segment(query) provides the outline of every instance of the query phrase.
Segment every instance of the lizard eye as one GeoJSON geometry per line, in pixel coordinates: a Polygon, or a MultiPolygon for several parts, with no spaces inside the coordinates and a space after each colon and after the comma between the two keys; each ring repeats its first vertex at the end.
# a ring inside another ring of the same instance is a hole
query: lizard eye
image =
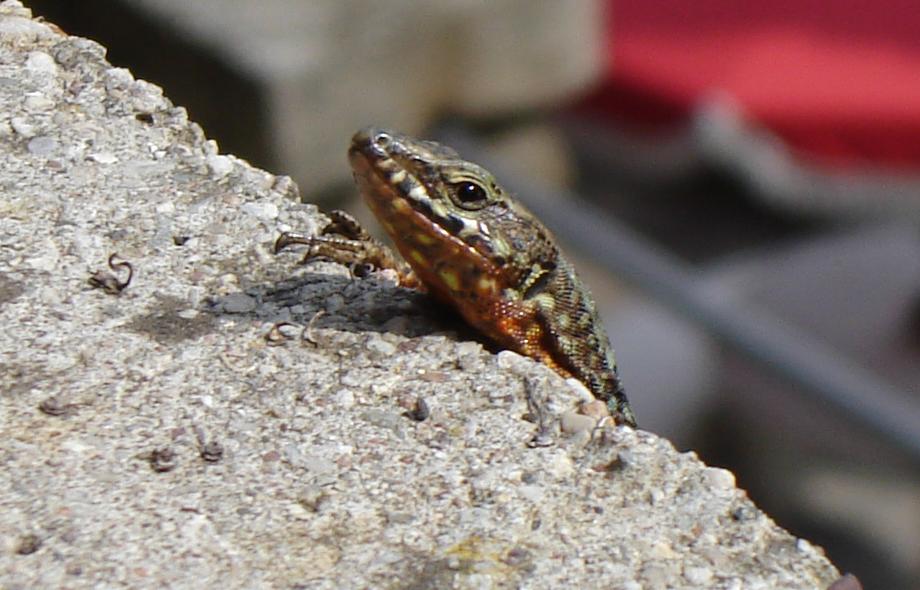
{"type": "Polygon", "coordinates": [[[487,195],[485,189],[476,183],[466,181],[454,184],[456,198],[460,206],[472,208],[476,208],[483,205],[487,199],[487,195]]]}

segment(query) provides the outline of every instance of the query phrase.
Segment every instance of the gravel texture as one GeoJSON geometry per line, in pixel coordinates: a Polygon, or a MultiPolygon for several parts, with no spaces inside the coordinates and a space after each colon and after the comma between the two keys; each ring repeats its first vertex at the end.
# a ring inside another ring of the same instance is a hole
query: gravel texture
{"type": "Polygon", "coordinates": [[[297,253],[272,256],[271,245],[281,230],[317,231],[326,221],[312,205],[299,204],[294,184],[224,154],[156,87],[106,63],[102,46],[33,19],[17,1],[0,4],[0,335],[0,588],[116,587],[663,588],[825,588],[839,575],[820,550],[780,529],[751,503],[728,471],[711,468],[652,434],[595,422],[571,411],[586,392],[510,351],[494,354],[425,297],[396,287],[385,272],[354,280],[345,268],[325,261],[299,266],[297,253]]]}

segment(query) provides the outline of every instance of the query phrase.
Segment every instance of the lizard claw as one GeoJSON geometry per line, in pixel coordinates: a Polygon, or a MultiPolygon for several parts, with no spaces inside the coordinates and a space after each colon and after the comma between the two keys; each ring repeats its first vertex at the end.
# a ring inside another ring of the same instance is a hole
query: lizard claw
{"type": "Polygon", "coordinates": [[[289,232],[283,232],[277,239],[272,250],[276,254],[288,247],[295,244],[298,244],[312,246],[312,239],[303,235],[289,232]]]}

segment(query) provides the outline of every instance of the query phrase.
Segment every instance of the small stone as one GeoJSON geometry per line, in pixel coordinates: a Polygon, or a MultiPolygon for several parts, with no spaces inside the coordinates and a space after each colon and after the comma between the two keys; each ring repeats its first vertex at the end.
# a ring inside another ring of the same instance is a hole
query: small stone
{"type": "Polygon", "coordinates": [[[336,404],[345,409],[352,408],[355,404],[355,397],[353,392],[351,389],[343,388],[336,393],[333,398],[336,404]]]}
{"type": "Polygon", "coordinates": [[[572,410],[563,413],[560,420],[562,432],[569,434],[573,434],[592,429],[596,425],[597,420],[591,417],[580,414],[572,410]]]}
{"type": "Polygon", "coordinates": [[[39,25],[39,23],[32,23],[27,20],[32,18],[32,13],[30,9],[22,6],[22,2],[5,2],[2,8],[2,15],[12,21],[25,20],[28,22],[23,24],[30,24],[39,25]]]}
{"type": "Polygon", "coordinates": [[[573,462],[571,458],[568,454],[560,452],[556,452],[546,465],[546,472],[558,479],[564,479],[570,476],[575,470],[573,462]]]}
{"type": "Polygon", "coordinates": [[[46,24],[30,19],[29,9],[21,6],[20,2],[6,1],[0,3],[0,10],[2,10],[2,18],[0,18],[0,36],[5,46],[12,47],[16,46],[25,47],[34,45],[37,39],[46,39],[54,35],[53,30],[46,24]],[[18,8],[23,11],[19,18],[7,18],[8,11],[14,11],[18,8]]]}
{"type": "Polygon", "coordinates": [[[482,354],[482,346],[476,342],[469,341],[459,343],[456,348],[457,352],[457,363],[458,367],[466,371],[473,371],[478,369],[483,365],[482,354]]]}
{"type": "Polygon", "coordinates": [[[509,350],[502,350],[496,356],[497,363],[500,368],[508,371],[520,376],[529,376],[533,371],[533,361],[514,352],[509,350]]]}
{"type": "Polygon", "coordinates": [[[240,207],[242,212],[253,216],[261,220],[271,221],[277,218],[279,214],[278,208],[274,203],[267,201],[259,201],[255,202],[247,202],[240,207]]]}
{"type": "Polygon", "coordinates": [[[52,109],[55,105],[55,101],[43,95],[37,94],[31,94],[25,98],[23,104],[26,109],[33,112],[47,111],[52,109]]]}
{"type": "Polygon", "coordinates": [[[813,545],[808,541],[799,537],[796,541],[796,551],[803,553],[814,553],[815,549],[813,545]]]}
{"type": "Polygon", "coordinates": [[[340,378],[340,383],[347,387],[355,388],[363,386],[366,382],[366,378],[361,371],[350,371],[343,374],[340,378]]]}
{"type": "Polygon", "coordinates": [[[29,123],[25,117],[12,117],[10,120],[10,125],[15,132],[21,136],[27,138],[31,138],[35,136],[36,132],[35,126],[29,123]]]}
{"type": "Polygon", "coordinates": [[[317,486],[307,486],[298,499],[299,504],[309,511],[315,513],[319,511],[322,503],[329,497],[323,489],[317,486]]]}
{"type": "Polygon", "coordinates": [[[60,253],[55,244],[50,240],[45,240],[36,251],[39,252],[39,255],[26,259],[26,263],[33,269],[49,272],[52,272],[58,269],[60,260],[60,253]]]}
{"type": "Polygon", "coordinates": [[[678,557],[670,544],[665,541],[659,541],[650,547],[649,556],[657,560],[668,559],[674,559],[678,557]]]}
{"type": "Polygon", "coordinates": [[[735,488],[736,482],[734,474],[727,470],[718,468],[709,467],[705,469],[703,473],[704,481],[708,489],[713,490],[728,490],[735,488]]]}
{"type": "Polygon", "coordinates": [[[272,191],[281,195],[293,201],[298,202],[300,201],[300,196],[298,187],[291,177],[287,176],[279,176],[274,178],[271,188],[272,191]]]}
{"type": "Polygon", "coordinates": [[[114,154],[107,152],[98,152],[98,153],[89,154],[88,158],[98,163],[106,165],[111,164],[117,163],[119,161],[118,157],[114,154]]]}
{"type": "Polygon", "coordinates": [[[130,71],[125,68],[113,67],[108,69],[104,72],[105,86],[108,95],[116,99],[120,98],[120,93],[131,86],[134,82],[134,78],[130,71]]]}
{"type": "Polygon", "coordinates": [[[28,56],[25,63],[25,67],[30,71],[54,75],[57,72],[58,68],[53,57],[45,52],[39,51],[31,51],[28,56]]]}
{"type": "Polygon", "coordinates": [[[300,445],[296,444],[287,444],[282,449],[282,454],[285,461],[289,464],[295,466],[303,465],[305,458],[304,452],[300,445]]]}
{"type": "Polygon", "coordinates": [[[373,425],[383,429],[392,431],[397,434],[401,434],[401,429],[402,421],[399,415],[392,412],[376,409],[371,409],[362,414],[363,419],[373,425]]]}
{"type": "Polygon", "coordinates": [[[219,147],[217,141],[212,139],[204,140],[203,147],[204,155],[208,157],[215,156],[219,155],[219,147]]]}
{"type": "Polygon", "coordinates": [[[372,352],[375,353],[381,357],[386,357],[390,356],[396,352],[396,346],[378,336],[372,336],[368,341],[366,345],[367,349],[372,352]]]}
{"type": "Polygon", "coordinates": [[[588,403],[595,399],[594,395],[590,391],[580,380],[571,377],[566,379],[566,383],[575,394],[584,402],[588,403]]]}
{"type": "Polygon", "coordinates": [[[703,567],[688,567],[684,569],[684,577],[695,587],[704,587],[709,585],[713,577],[713,573],[709,568],[703,567]]]}
{"type": "Polygon", "coordinates": [[[645,566],[641,571],[641,576],[644,588],[666,588],[670,587],[668,583],[670,576],[668,569],[660,564],[653,563],[645,566]]]}
{"type": "Polygon", "coordinates": [[[28,143],[27,148],[31,154],[39,156],[48,156],[56,150],[58,143],[54,138],[46,136],[33,137],[28,143]]]}
{"type": "Polygon", "coordinates": [[[310,455],[301,458],[300,463],[307,471],[314,475],[324,475],[336,473],[338,469],[335,463],[324,457],[314,455],[310,455]]]}
{"type": "Polygon", "coordinates": [[[249,313],[256,309],[257,303],[253,297],[241,292],[238,292],[229,294],[222,299],[221,307],[225,313],[249,313]]]}
{"type": "Polygon", "coordinates": [[[539,505],[546,495],[546,491],[544,487],[536,485],[522,485],[517,488],[517,491],[521,498],[534,505],[539,505]]]}
{"type": "Polygon", "coordinates": [[[211,155],[207,157],[206,162],[209,169],[214,176],[218,178],[222,178],[232,172],[233,168],[233,161],[228,156],[222,155],[211,155]]]}

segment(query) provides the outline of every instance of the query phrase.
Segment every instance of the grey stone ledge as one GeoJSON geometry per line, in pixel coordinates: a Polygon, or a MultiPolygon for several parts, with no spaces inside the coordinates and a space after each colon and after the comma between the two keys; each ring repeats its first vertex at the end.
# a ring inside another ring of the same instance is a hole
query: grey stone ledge
{"type": "Polygon", "coordinates": [[[271,255],[271,245],[281,230],[317,231],[325,221],[313,205],[299,204],[295,184],[225,154],[156,87],[106,63],[104,48],[34,19],[17,1],[0,2],[0,408],[0,587],[120,587],[691,588],[826,588],[839,574],[819,549],[781,530],[736,487],[732,473],[709,467],[650,433],[568,419],[565,435],[557,425],[578,400],[578,392],[546,368],[509,352],[493,354],[449,331],[423,296],[397,288],[383,276],[354,281],[343,267],[330,263],[298,264],[297,254],[271,255]],[[537,427],[527,419],[526,392],[546,407],[553,445],[530,448],[537,427]],[[420,397],[431,411],[424,422],[409,418],[420,397]]]}

